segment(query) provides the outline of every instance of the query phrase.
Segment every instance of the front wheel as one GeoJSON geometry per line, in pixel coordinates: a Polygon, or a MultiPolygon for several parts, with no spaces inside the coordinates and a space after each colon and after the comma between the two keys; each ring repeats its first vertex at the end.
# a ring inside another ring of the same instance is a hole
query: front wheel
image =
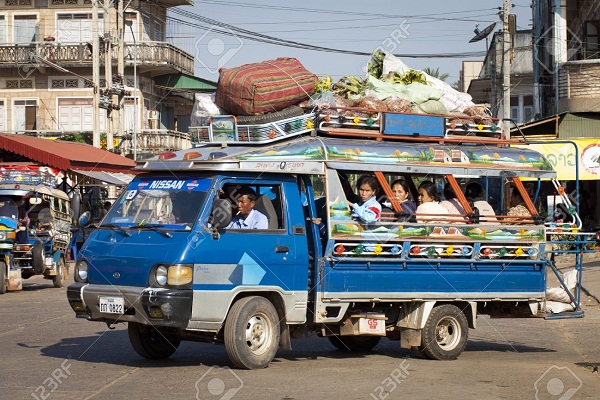
{"type": "Polygon", "coordinates": [[[6,293],[7,286],[7,282],[6,279],[8,275],[7,272],[7,266],[5,262],[0,261],[0,294],[2,294],[6,293]]]}
{"type": "Polygon", "coordinates": [[[457,358],[464,350],[466,346],[468,338],[468,322],[463,312],[456,306],[449,304],[434,307],[427,321],[422,333],[422,344],[420,348],[427,357],[437,360],[452,360],[457,358]]]}
{"type": "Polygon", "coordinates": [[[381,337],[377,336],[328,336],[329,341],[337,348],[341,350],[348,351],[369,351],[373,349],[380,341],[381,337]]]}
{"type": "Polygon", "coordinates": [[[152,326],[147,326],[132,322],[128,322],[128,333],[130,341],[134,350],[141,356],[148,359],[164,359],[168,358],[176,351],[180,344],[181,340],[179,335],[165,330],[160,330],[152,326]]]}
{"type": "Polygon", "coordinates": [[[59,288],[63,287],[63,281],[66,276],[65,271],[66,273],[66,268],[64,258],[61,257],[59,262],[56,266],[56,275],[52,278],[54,287],[59,288]]]}
{"type": "Polygon", "coordinates": [[[274,357],[279,346],[280,334],[279,317],[272,303],[263,297],[254,296],[240,299],[232,306],[226,319],[224,331],[224,342],[227,353],[231,361],[240,368],[253,369],[258,369],[267,367],[274,357]]]}

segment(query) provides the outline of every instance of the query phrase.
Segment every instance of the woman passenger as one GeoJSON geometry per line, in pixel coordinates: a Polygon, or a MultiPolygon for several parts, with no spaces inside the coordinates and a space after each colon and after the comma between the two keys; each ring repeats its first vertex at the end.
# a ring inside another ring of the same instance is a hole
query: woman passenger
{"type": "Polygon", "coordinates": [[[439,204],[438,200],[439,200],[437,188],[432,182],[425,182],[420,185],[418,190],[419,196],[419,205],[416,210],[417,218],[417,222],[423,223],[424,222],[435,222],[448,223],[448,219],[442,215],[448,215],[448,210],[439,204]],[[426,216],[422,214],[433,214],[430,216],[426,216]]]}
{"type": "Polygon", "coordinates": [[[464,208],[460,203],[453,189],[449,183],[446,183],[444,187],[444,194],[445,200],[438,203],[445,208],[448,212],[451,218],[451,222],[458,223],[462,223],[467,221],[461,216],[464,216],[465,212],[464,208]]]}
{"type": "Polygon", "coordinates": [[[395,197],[401,205],[402,210],[399,214],[399,218],[404,217],[410,216],[414,214],[417,207],[415,203],[409,199],[409,191],[408,184],[403,179],[399,179],[394,181],[391,185],[391,189],[395,197]]]}

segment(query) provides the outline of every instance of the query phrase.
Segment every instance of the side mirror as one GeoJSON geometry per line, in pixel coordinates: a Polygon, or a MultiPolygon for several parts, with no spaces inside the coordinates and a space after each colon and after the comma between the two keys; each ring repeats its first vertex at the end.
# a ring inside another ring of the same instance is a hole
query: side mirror
{"type": "Polygon", "coordinates": [[[33,197],[29,198],[29,203],[32,205],[38,205],[42,203],[42,199],[38,197],[33,197]]]}
{"type": "Polygon", "coordinates": [[[231,221],[232,217],[232,213],[231,202],[226,199],[215,199],[213,203],[213,210],[211,215],[210,222],[213,228],[217,229],[222,228],[228,225],[231,221]]]}
{"type": "Polygon", "coordinates": [[[91,218],[91,214],[90,211],[86,211],[79,217],[78,222],[79,226],[83,227],[89,223],[91,218]]]}

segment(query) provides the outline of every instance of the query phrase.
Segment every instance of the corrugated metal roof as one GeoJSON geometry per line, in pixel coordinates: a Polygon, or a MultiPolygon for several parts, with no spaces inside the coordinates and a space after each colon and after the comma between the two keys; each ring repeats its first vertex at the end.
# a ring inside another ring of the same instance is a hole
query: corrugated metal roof
{"type": "Polygon", "coordinates": [[[15,153],[30,159],[35,162],[62,170],[76,169],[90,171],[96,170],[112,172],[129,172],[135,165],[135,161],[108,151],[96,148],[90,145],[80,143],[43,139],[24,135],[12,134],[0,134],[0,149],[15,153]]]}
{"type": "Polygon", "coordinates": [[[561,139],[582,138],[596,138],[600,137],[600,114],[596,113],[565,113],[559,123],[559,133],[558,137],[561,139]]]}

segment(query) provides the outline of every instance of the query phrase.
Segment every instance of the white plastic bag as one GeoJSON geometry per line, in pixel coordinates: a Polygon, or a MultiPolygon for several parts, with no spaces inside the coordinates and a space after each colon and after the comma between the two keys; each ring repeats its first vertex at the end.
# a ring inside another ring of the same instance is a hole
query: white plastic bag
{"type": "Polygon", "coordinates": [[[210,117],[220,115],[222,114],[222,110],[215,104],[214,99],[214,95],[205,93],[196,93],[195,96],[195,101],[192,112],[191,119],[191,126],[204,126],[208,125],[208,121],[210,117]]]}
{"type": "MultiPolygon", "coordinates": [[[[562,286],[558,287],[546,288],[546,301],[553,301],[570,304],[571,300],[568,294],[562,286]]],[[[574,269],[563,274],[563,280],[565,284],[571,293],[573,292],[577,284],[577,270],[574,269]]]]}

